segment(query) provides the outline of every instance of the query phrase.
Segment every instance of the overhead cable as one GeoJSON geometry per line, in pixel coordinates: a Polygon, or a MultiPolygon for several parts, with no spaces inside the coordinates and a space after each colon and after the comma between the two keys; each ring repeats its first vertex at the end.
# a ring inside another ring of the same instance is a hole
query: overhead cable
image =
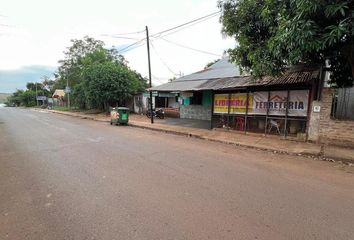
{"type": "Polygon", "coordinates": [[[167,64],[160,56],[157,51],[152,42],[151,40],[150,43],[152,47],[153,50],[158,57],[162,63],[167,69],[167,70],[173,74],[174,76],[177,75],[167,64]]]}
{"type": "Polygon", "coordinates": [[[202,53],[211,55],[220,57],[222,55],[220,54],[212,53],[210,52],[198,49],[187,46],[171,41],[161,37],[158,39],[161,39],[171,44],[173,44],[180,47],[195,51],[200,52],[202,53]]]}

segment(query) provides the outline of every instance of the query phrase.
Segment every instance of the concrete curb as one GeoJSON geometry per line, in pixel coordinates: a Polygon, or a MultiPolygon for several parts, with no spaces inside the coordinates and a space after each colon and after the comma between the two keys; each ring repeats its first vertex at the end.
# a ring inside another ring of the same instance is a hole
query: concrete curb
{"type": "MultiPolygon", "coordinates": [[[[196,138],[203,140],[231,145],[252,149],[276,153],[279,154],[284,154],[298,156],[308,156],[306,157],[316,158],[327,161],[340,161],[345,163],[352,164],[354,161],[352,158],[347,158],[339,156],[335,157],[332,155],[328,156],[320,149],[323,149],[323,146],[319,146],[319,150],[309,151],[294,151],[280,150],[276,148],[269,148],[264,146],[250,145],[240,143],[231,141],[223,140],[207,137],[189,132],[172,130],[170,129],[165,129],[143,125],[137,124],[130,120],[128,126],[142,129],[146,129],[154,131],[177,135],[196,138]]],[[[76,114],[71,112],[67,112],[52,110],[43,110],[45,111],[58,114],[74,117],[102,122],[106,122],[109,123],[109,120],[101,119],[89,116],[83,116],[80,114],[76,114]]]]}

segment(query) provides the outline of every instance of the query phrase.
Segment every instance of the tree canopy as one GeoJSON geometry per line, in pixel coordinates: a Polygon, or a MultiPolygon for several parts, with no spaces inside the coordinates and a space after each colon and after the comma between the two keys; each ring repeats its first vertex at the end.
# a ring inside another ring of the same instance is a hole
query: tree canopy
{"type": "Polygon", "coordinates": [[[107,110],[109,105],[123,104],[126,99],[144,90],[145,86],[141,80],[140,76],[123,64],[118,64],[110,62],[103,62],[105,63],[94,64],[84,70],[84,81],[82,86],[80,87],[85,93],[88,104],[94,107],[107,110]]]}
{"type": "Polygon", "coordinates": [[[108,109],[108,104],[124,103],[125,99],[144,90],[146,86],[146,80],[142,78],[140,74],[130,69],[123,56],[119,55],[115,49],[106,49],[103,42],[89,37],[85,37],[81,40],[72,40],[72,46],[65,51],[65,59],[59,61],[60,65],[56,74],[56,81],[55,88],[64,88],[67,81],[73,90],[72,95],[72,99],[73,103],[81,108],[93,108],[108,109]]]}
{"type": "Polygon", "coordinates": [[[250,71],[254,76],[271,75],[276,75],[291,65],[302,64],[319,64],[323,65],[328,59],[333,73],[331,80],[334,85],[339,87],[352,85],[354,76],[354,1],[350,0],[345,1],[339,0],[247,0],[225,0],[218,3],[219,7],[222,11],[221,22],[223,26],[222,33],[235,38],[237,45],[234,49],[229,50],[231,60],[239,64],[243,70],[250,71]]]}
{"type": "Polygon", "coordinates": [[[32,107],[36,105],[36,94],[39,96],[43,96],[50,97],[51,93],[45,88],[43,84],[39,83],[28,82],[26,85],[27,90],[18,90],[10,96],[7,100],[10,105],[23,106],[28,107],[32,107]]]}

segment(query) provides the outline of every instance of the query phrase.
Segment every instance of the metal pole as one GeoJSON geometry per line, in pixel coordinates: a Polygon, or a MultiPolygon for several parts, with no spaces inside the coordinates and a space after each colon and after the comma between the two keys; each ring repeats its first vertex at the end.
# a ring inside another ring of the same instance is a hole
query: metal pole
{"type": "Polygon", "coordinates": [[[146,32],[147,46],[148,60],[149,76],[150,97],[150,104],[151,120],[151,124],[155,123],[154,122],[153,109],[152,103],[153,105],[152,96],[152,92],[151,87],[152,89],[151,73],[151,69],[150,54],[149,37],[148,26],[146,26],[146,32]]]}

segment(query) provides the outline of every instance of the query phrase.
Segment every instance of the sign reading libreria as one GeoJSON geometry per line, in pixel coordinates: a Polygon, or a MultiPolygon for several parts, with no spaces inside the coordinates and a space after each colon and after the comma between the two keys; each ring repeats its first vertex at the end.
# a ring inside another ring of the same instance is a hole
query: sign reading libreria
{"type": "Polygon", "coordinates": [[[229,98],[229,94],[214,94],[214,114],[228,114],[228,107],[230,102],[230,114],[246,114],[246,108],[248,105],[248,114],[267,115],[267,109],[269,109],[269,115],[277,115],[281,116],[286,114],[286,109],[288,106],[288,116],[307,116],[308,104],[309,90],[293,90],[289,92],[289,101],[287,101],[287,91],[271,91],[268,99],[268,92],[257,92],[249,93],[248,104],[247,103],[247,94],[243,93],[231,94],[230,99],[229,98]]]}

